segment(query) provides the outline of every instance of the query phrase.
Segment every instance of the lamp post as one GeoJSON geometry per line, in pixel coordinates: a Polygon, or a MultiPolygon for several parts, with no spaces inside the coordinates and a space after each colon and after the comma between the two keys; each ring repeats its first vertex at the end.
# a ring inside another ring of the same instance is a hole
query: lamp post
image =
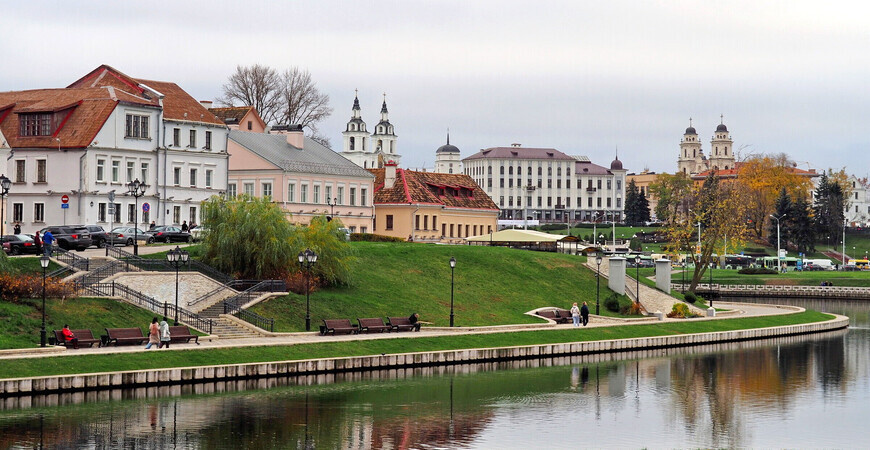
{"type": "Polygon", "coordinates": [[[636,301],[639,305],[639,269],[641,259],[639,254],[635,257],[636,271],[636,301]]]}
{"type": "Polygon", "coordinates": [[[454,257],[450,257],[449,263],[451,270],[451,304],[449,326],[452,327],[454,326],[454,270],[456,265],[456,261],[454,257]]]}
{"type": "Polygon", "coordinates": [[[298,256],[298,260],[300,267],[306,269],[306,312],[305,323],[306,331],[310,331],[310,279],[311,267],[313,267],[317,261],[318,255],[308,247],[305,251],[299,252],[298,256]]]}
{"type": "Polygon", "coordinates": [[[0,175],[0,235],[5,235],[5,224],[6,220],[4,207],[5,205],[5,199],[8,193],[11,186],[11,180],[4,175],[0,175]]]}
{"type": "Polygon", "coordinates": [[[135,180],[130,182],[127,184],[128,194],[134,196],[135,200],[134,215],[134,255],[138,255],[138,198],[142,197],[149,186],[136,178],[135,180]]]}
{"type": "Polygon", "coordinates": [[[842,259],[841,270],[845,271],[846,260],[845,247],[846,224],[845,215],[844,216],[843,226],[842,239],[842,259]]]}
{"type": "Polygon", "coordinates": [[[40,333],[40,337],[41,347],[46,347],[46,322],[45,318],[46,289],[46,270],[48,266],[50,261],[49,257],[43,254],[39,259],[43,272],[42,295],[42,325],[40,333]]]}
{"type": "Polygon", "coordinates": [[[175,267],[176,275],[175,298],[175,314],[174,325],[179,326],[178,314],[179,306],[179,267],[182,265],[187,263],[189,259],[189,254],[186,250],[181,250],[179,246],[175,246],[177,247],[167,253],[167,260],[175,267]]]}
{"type": "Polygon", "coordinates": [[[778,270],[781,271],[782,267],[782,259],[780,255],[781,250],[780,239],[780,220],[788,214],[783,214],[778,217],[771,214],[770,217],[776,220],[777,224],[777,254],[778,270]]]}
{"type": "Polygon", "coordinates": [[[596,295],[596,315],[599,315],[599,311],[600,289],[600,266],[602,262],[602,257],[600,253],[598,253],[595,260],[597,265],[597,273],[596,280],[597,278],[596,295]]]}
{"type": "Polygon", "coordinates": [[[331,199],[327,197],[327,205],[330,206],[330,215],[329,220],[333,219],[334,213],[334,208],[337,204],[337,198],[333,198],[331,199]]]}

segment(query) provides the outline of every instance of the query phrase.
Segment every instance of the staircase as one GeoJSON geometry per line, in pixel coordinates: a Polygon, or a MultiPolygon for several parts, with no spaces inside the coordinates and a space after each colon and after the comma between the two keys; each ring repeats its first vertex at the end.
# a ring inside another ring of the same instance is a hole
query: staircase
{"type": "Polygon", "coordinates": [[[244,338],[261,337],[261,335],[245,327],[240,326],[228,319],[219,317],[224,311],[223,300],[199,312],[199,314],[204,317],[212,319],[213,322],[212,333],[218,336],[222,339],[229,339],[244,338]]]}

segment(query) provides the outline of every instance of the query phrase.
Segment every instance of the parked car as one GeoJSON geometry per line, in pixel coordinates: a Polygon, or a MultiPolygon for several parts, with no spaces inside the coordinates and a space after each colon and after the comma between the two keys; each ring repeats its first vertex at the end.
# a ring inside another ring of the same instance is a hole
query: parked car
{"type": "Polygon", "coordinates": [[[37,246],[32,238],[23,234],[17,235],[8,235],[0,236],[0,243],[2,243],[3,250],[8,254],[14,255],[29,254],[36,254],[40,253],[40,248],[37,246]]]}
{"type": "Polygon", "coordinates": [[[192,237],[190,233],[186,231],[182,231],[180,227],[172,226],[158,226],[151,230],[153,234],[155,241],[160,242],[192,242],[192,237]]]}
{"type": "Polygon", "coordinates": [[[108,234],[102,226],[96,225],[87,225],[85,226],[90,233],[94,245],[99,248],[103,247],[106,243],[108,239],[108,234]]]}
{"type": "Polygon", "coordinates": [[[149,244],[155,242],[153,234],[134,227],[124,226],[126,227],[117,227],[111,230],[111,232],[107,233],[107,241],[111,245],[115,245],[119,244],[128,246],[132,246],[135,239],[141,243],[142,242],[149,244]]]}
{"type": "Polygon", "coordinates": [[[93,244],[90,233],[86,227],[81,225],[71,225],[69,226],[52,226],[44,228],[40,231],[40,235],[44,235],[46,231],[50,231],[56,240],[56,245],[62,249],[67,250],[74,249],[78,251],[83,251],[93,244]]]}
{"type": "Polygon", "coordinates": [[[194,242],[201,241],[204,237],[209,231],[209,230],[205,228],[199,225],[189,230],[189,232],[194,242]]]}

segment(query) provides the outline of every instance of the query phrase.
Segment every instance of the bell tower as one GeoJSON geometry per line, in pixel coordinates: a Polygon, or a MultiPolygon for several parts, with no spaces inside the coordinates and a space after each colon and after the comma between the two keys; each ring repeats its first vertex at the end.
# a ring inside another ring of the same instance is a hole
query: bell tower
{"type": "Polygon", "coordinates": [[[710,169],[723,170],[733,169],[735,164],[735,158],[733,152],[733,142],[730,137],[729,131],[724,124],[724,115],[720,115],[720,123],[717,127],[712,139],[709,160],[710,169]]]}
{"type": "Polygon", "coordinates": [[[342,132],[343,138],[343,156],[361,167],[368,168],[373,167],[374,158],[372,157],[373,149],[369,140],[369,135],[366,128],[366,124],[361,117],[361,110],[356,89],[352,112],[352,117],[347,123],[346,130],[342,132]]]}
{"type": "Polygon", "coordinates": [[[698,173],[699,164],[701,163],[703,154],[701,148],[701,144],[696,130],[692,125],[692,119],[690,118],[690,126],[686,129],[683,137],[680,143],[680,148],[678,160],[678,171],[688,175],[698,173]]]}
{"type": "Polygon", "coordinates": [[[397,137],[395,134],[393,125],[389,122],[389,115],[386,103],[386,94],[384,93],[384,99],[382,104],[380,121],[375,127],[374,132],[371,137],[371,144],[375,153],[379,153],[386,155],[385,159],[394,161],[397,165],[400,161],[400,156],[397,152],[396,145],[397,137]]]}

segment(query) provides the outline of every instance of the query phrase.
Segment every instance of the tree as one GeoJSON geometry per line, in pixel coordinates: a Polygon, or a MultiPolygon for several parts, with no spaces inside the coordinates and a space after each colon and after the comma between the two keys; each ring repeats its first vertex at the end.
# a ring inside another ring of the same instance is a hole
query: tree
{"type": "Polygon", "coordinates": [[[297,67],[292,67],[284,72],[281,79],[281,86],[280,91],[282,100],[279,118],[284,124],[297,124],[310,131],[312,138],[329,148],[329,140],[318,133],[317,124],[331,115],[332,109],[329,105],[329,96],[319,91],[308,70],[301,70],[297,67]]]}
{"type": "Polygon", "coordinates": [[[298,228],[302,235],[300,243],[306,248],[299,247],[295,254],[309,247],[319,255],[317,263],[312,269],[312,274],[317,276],[322,282],[329,285],[349,284],[351,274],[351,265],[355,258],[350,245],[346,240],[344,232],[340,230],[343,226],[339,220],[327,220],[325,216],[315,216],[307,226],[298,228]]]}
{"type": "Polygon", "coordinates": [[[791,203],[791,209],[788,214],[791,218],[791,238],[798,252],[807,253],[815,251],[816,234],[814,230],[810,213],[811,209],[810,205],[806,198],[806,195],[800,195],[791,203]]]}
{"type": "Polygon", "coordinates": [[[814,227],[818,237],[824,239],[829,244],[837,242],[839,236],[845,222],[844,208],[845,202],[842,187],[837,182],[832,182],[824,172],[819,179],[818,186],[815,192],[813,207],[814,227]]]}
{"type": "Polygon", "coordinates": [[[649,205],[645,197],[637,187],[635,180],[631,180],[627,187],[625,202],[625,220],[627,224],[634,225],[641,225],[645,222],[649,221],[650,216],[649,205]]]}
{"type": "Polygon", "coordinates": [[[736,182],[742,187],[747,203],[746,213],[756,237],[761,238],[771,221],[769,216],[774,213],[776,200],[784,188],[792,199],[801,194],[808,192],[812,184],[810,179],[797,173],[794,169],[794,163],[785,154],[763,155],[754,156],[740,163],[736,182]]]}
{"type": "Polygon", "coordinates": [[[281,78],[275,70],[269,67],[255,64],[251,66],[245,67],[239,65],[223,86],[223,97],[218,100],[221,104],[228,106],[239,104],[243,106],[254,106],[263,120],[267,123],[272,123],[278,118],[278,114],[281,109],[281,78]]]}
{"type": "Polygon", "coordinates": [[[780,194],[775,203],[775,210],[773,215],[780,219],[778,223],[775,219],[770,221],[768,236],[768,241],[771,246],[776,246],[779,240],[783,248],[787,248],[791,236],[792,222],[792,217],[791,215],[793,206],[792,201],[785,188],[782,188],[780,194]]]}
{"type": "Polygon", "coordinates": [[[684,202],[688,197],[692,190],[692,181],[685,173],[678,173],[674,175],[664,173],[657,176],[655,181],[649,187],[649,193],[659,200],[655,210],[658,219],[666,223],[679,219],[681,211],[686,212],[684,202]]]}

